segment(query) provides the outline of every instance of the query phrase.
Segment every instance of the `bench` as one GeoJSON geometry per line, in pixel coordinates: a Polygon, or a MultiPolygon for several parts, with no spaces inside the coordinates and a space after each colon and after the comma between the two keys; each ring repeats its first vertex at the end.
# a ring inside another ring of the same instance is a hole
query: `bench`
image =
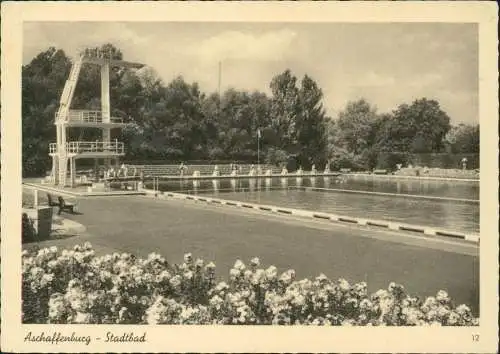
{"type": "Polygon", "coordinates": [[[48,204],[50,207],[59,206],[60,204],[56,202],[54,202],[54,201],[51,194],[47,194],[48,204]]]}
{"type": "Polygon", "coordinates": [[[51,194],[47,194],[48,204],[51,207],[59,207],[58,215],[60,215],[63,211],[67,211],[73,213],[75,212],[76,207],[76,203],[69,203],[64,200],[63,197],[60,196],[57,198],[58,202],[55,202],[51,194]]]}
{"type": "Polygon", "coordinates": [[[72,213],[76,212],[75,211],[76,204],[66,202],[63,198],[64,197],[59,196],[58,198],[59,204],[59,209],[58,214],[59,216],[62,212],[63,211],[68,211],[72,213]]]}

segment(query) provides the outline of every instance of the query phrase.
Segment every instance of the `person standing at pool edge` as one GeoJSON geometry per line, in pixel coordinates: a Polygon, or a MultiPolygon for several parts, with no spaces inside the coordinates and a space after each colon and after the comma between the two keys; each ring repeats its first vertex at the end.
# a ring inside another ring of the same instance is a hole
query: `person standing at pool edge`
{"type": "Polygon", "coordinates": [[[462,167],[462,169],[465,170],[467,169],[467,163],[468,161],[466,157],[464,157],[464,159],[463,157],[461,161],[462,167]]]}
{"type": "Polygon", "coordinates": [[[185,170],[187,170],[187,166],[183,163],[185,162],[181,162],[181,163],[179,167],[180,176],[183,177],[184,175],[185,170]]]}

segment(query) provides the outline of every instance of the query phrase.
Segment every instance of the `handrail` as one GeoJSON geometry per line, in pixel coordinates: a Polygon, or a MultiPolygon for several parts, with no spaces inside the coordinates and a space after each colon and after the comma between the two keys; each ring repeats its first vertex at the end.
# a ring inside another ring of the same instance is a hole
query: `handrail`
{"type": "MultiPolygon", "coordinates": [[[[91,152],[107,152],[119,154],[124,154],[124,143],[116,141],[112,142],[95,142],[77,141],[65,143],[65,150],[67,153],[71,153],[75,154],[91,152]]],[[[51,154],[58,152],[56,143],[50,143],[49,146],[49,150],[51,154]]]]}
{"type": "MultiPolygon", "coordinates": [[[[103,123],[102,111],[90,110],[68,110],[67,117],[66,121],[74,122],[93,123],[103,123]]],[[[123,119],[118,117],[110,117],[110,123],[123,123],[123,119]]],[[[60,120],[59,112],[56,112],[56,120],[60,120]]]]}

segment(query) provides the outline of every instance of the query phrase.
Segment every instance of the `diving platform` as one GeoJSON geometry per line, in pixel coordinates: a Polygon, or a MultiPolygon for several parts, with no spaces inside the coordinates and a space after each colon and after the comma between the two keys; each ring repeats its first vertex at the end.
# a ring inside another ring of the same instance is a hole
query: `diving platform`
{"type": "Polygon", "coordinates": [[[89,48],[80,53],[78,57],[72,60],[72,65],[60,98],[60,105],[55,117],[54,124],[56,128],[56,142],[49,144],[49,155],[52,159],[52,168],[50,179],[53,185],[61,187],[76,187],[76,162],[80,159],[93,159],[96,175],[101,161],[107,169],[113,165],[118,166],[119,159],[125,155],[124,143],[113,139],[112,131],[124,128],[127,124],[122,118],[112,116],[110,93],[110,77],[112,68],[137,69],[144,68],[144,64],[121,60],[121,56],[110,48],[89,48]],[[101,82],[100,89],[100,110],[72,109],[71,104],[83,66],[88,64],[99,65],[101,82]],[[83,138],[88,130],[92,130],[92,140],[98,137],[99,141],[88,141],[83,138]],[[72,141],[75,132],[74,128],[79,128],[79,137],[72,141]]]}
{"type": "MultiPolygon", "coordinates": [[[[103,142],[74,141],[65,143],[65,153],[67,157],[82,158],[96,158],[117,157],[125,155],[124,142],[103,142]]],[[[52,142],[49,146],[49,155],[56,156],[59,154],[58,145],[52,142]]]]}
{"type": "Polygon", "coordinates": [[[128,61],[109,59],[105,57],[96,57],[83,54],[82,59],[83,63],[93,64],[97,65],[102,66],[106,64],[110,66],[111,67],[120,67],[125,68],[140,69],[144,67],[146,65],[142,64],[128,61]]]}
{"type": "Polygon", "coordinates": [[[64,124],[68,127],[79,127],[102,128],[121,128],[127,125],[123,120],[123,118],[117,117],[109,117],[109,120],[103,118],[102,111],[92,110],[68,110],[67,114],[63,117],[60,116],[59,112],[56,112],[56,119],[54,124],[64,124]]]}

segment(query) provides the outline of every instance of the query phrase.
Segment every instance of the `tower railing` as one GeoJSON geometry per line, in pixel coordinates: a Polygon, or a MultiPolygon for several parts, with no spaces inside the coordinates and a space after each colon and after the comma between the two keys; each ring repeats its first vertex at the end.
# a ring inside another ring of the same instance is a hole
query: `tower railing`
{"type": "MultiPolygon", "coordinates": [[[[103,123],[102,111],[92,110],[69,110],[67,115],[67,119],[65,121],[73,122],[86,123],[103,123]]],[[[118,117],[110,117],[110,123],[118,124],[123,123],[123,119],[118,117]]],[[[56,120],[60,122],[60,117],[58,112],[56,112],[56,120]]]]}
{"type": "MultiPolygon", "coordinates": [[[[101,153],[120,154],[124,154],[124,143],[116,141],[112,142],[98,142],[78,141],[74,141],[65,143],[65,151],[70,154],[93,153],[101,153]]],[[[57,153],[58,151],[56,142],[49,144],[49,150],[51,154],[57,153]]]]}

